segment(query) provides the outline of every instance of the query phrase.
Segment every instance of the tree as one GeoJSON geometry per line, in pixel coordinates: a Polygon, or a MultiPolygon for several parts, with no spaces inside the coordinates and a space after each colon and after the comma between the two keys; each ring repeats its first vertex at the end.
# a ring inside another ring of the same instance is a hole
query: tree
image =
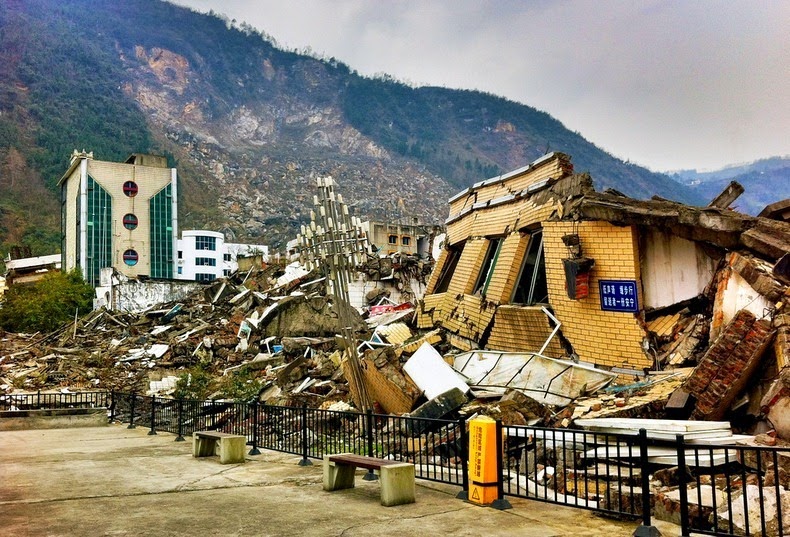
{"type": "Polygon", "coordinates": [[[94,291],[90,285],[85,283],[79,270],[75,270],[69,273],[55,272],[48,274],[36,283],[12,285],[6,292],[0,305],[0,327],[11,332],[50,331],[55,330],[77,315],[83,315],[91,310],[94,291]]]}

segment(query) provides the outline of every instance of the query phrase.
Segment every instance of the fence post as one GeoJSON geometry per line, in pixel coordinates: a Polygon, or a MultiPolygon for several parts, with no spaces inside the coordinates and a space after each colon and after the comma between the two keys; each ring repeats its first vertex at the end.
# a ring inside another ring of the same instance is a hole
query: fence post
{"type": "Polygon", "coordinates": [[[114,421],[115,417],[115,411],[116,401],[115,394],[114,390],[111,390],[110,395],[109,408],[110,406],[110,415],[109,419],[111,424],[114,421]]]}
{"type": "Polygon", "coordinates": [[[500,510],[510,509],[512,506],[509,501],[504,498],[504,476],[503,478],[504,463],[503,427],[501,419],[496,419],[496,447],[497,457],[496,461],[497,473],[497,498],[491,505],[491,507],[500,510]]]}
{"type": "Polygon", "coordinates": [[[131,395],[130,412],[130,417],[129,424],[127,428],[128,429],[135,429],[134,420],[136,396],[136,395],[133,391],[131,395]]]}
{"type": "Polygon", "coordinates": [[[678,465],[679,497],[680,509],[681,537],[690,537],[690,525],[688,509],[688,498],[686,472],[684,438],[681,433],[676,436],[676,441],[678,465]]]}
{"type": "Polygon", "coordinates": [[[151,395],[151,407],[150,422],[151,426],[149,432],[146,434],[151,435],[156,435],[155,424],[155,396],[151,395]]]}
{"type": "Polygon", "coordinates": [[[184,442],[185,440],[183,436],[183,398],[179,396],[178,401],[178,434],[175,440],[177,442],[184,442]]]}
{"type": "MultiPolygon", "coordinates": [[[[368,408],[366,411],[366,426],[367,450],[367,454],[370,458],[374,456],[374,451],[373,447],[374,443],[373,432],[373,427],[374,423],[372,409],[368,408]]],[[[369,469],[367,473],[363,476],[363,480],[368,481],[375,481],[379,477],[375,474],[373,469],[369,469]]]]}
{"type": "Polygon", "coordinates": [[[469,476],[468,467],[469,447],[468,445],[469,441],[465,417],[462,416],[458,421],[458,426],[461,432],[460,449],[462,476],[462,490],[455,497],[462,500],[468,500],[469,488],[469,476]]]}
{"type": "Polygon", "coordinates": [[[260,451],[257,446],[258,426],[259,402],[256,400],[252,405],[253,420],[252,441],[252,447],[248,454],[249,455],[259,455],[260,451]]]}
{"type": "Polygon", "coordinates": [[[40,388],[37,392],[37,401],[36,408],[40,409],[41,405],[40,399],[41,395],[41,393],[40,388]]]}
{"type": "Polygon", "coordinates": [[[308,445],[307,410],[307,404],[303,403],[302,407],[301,420],[302,428],[301,429],[302,436],[302,446],[303,456],[302,460],[298,463],[300,467],[301,466],[311,466],[312,462],[308,458],[308,445]]]}
{"type": "Polygon", "coordinates": [[[633,532],[633,537],[660,537],[661,533],[656,527],[652,526],[651,515],[650,488],[648,466],[648,456],[647,433],[646,429],[642,428],[639,432],[640,464],[641,472],[642,516],[642,524],[633,532]]]}

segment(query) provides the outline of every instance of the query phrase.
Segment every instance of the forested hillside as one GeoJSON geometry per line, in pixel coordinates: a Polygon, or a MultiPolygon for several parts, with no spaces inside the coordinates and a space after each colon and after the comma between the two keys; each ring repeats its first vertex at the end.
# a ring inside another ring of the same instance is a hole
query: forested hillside
{"type": "Polygon", "coordinates": [[[425,222],[441,222],[446,216],[446,198],[473,182],[525,165],[550,150],[571,154],[577,171],[590,171],[598,189],[612,187],[636,197],[661,196],[686,201],[699,201],[692,192],[667,177],[612,157],[544,112],[494,95],[432,87],[413,88],[389,78],[364,78],[335,58],[321,59],[276,48],[265,35],[249,27],[156,0],[4,0],[0,5],[0,254],[14,244],[29,244],[37,255],[56,252],[59,244],[59,204],[55,187],[74,149],[92,151],[98,159],[121,160],[134,151],[165,154],[180,171],[180,228],[207,227],[225,232],[230,238],[282,245],[308,217],[314,175],[332,174],[361,218],[418,218],[425,222]]]}

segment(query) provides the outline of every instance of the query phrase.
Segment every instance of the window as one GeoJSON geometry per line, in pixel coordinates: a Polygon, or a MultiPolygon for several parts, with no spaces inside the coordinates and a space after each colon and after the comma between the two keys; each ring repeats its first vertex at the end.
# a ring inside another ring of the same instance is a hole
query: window
{"type": "Polygon", "coordinates": [[[134,214],[128,213],[123,217],[123,224],[126,229],[133,230],[138,226],[138,218],[134,214]]]}
{"type": "Polygon", "coordinates": [[[460,245],[449,247],[447,255],[433,292],[436,293],[442,293],[447,291],[451,280],[463,251],[464,243],[461,243],[460,245]]]}
{"type": "Polygon", "coordinates": [[[183,274],[183,268],[181,267],[177,267],[177,273],[179,274],[183,274]]]}
{"type": "Polygon", "coordinates": [[[124,194],[128,197],[135,197],[138,192],[138,185],[133,181],[126,181],[123,185],[123,190],[124,194]]]}
{"type": "Polygon", "coordinates": [[[223,256],[223,260],[227,262],[231,262],[232,261],[232,257],[231,254],[227,253],[226,252],[223,256]]]}
{"type": "Polygon", "coordinates": [[[402,246],[410,246],[410,241],[412,239],[408,236],[404,236],[401,238],[401,242],[402,246]]]}
{"type": "Polygon", "coordinates": [[[173,278],[173,260],[175,247],[173,235],[172,220],[173,213],[172,200],[172,185],[169,184],[154,195],[149,201],[149,206],[150,266],[150,274],[152,278],[173,278]]]}
{"type": "Polygon", "coordinates": [[[228,269],[223,269],[223,276],[227,277],[228,276],[230,275],[231,271],[228,269]]]}
{"type": "Polygon", "coordinates": [[[389,235],[388,238],[388,243],[392,245],[394,244],[394,245],[398,244],[398,236],[396,235],[389,235]]]}
{"type": "Polygon", "coordinates": [[[178,251],[177,256],[178,259],[183,259],[183,253],[182,251],[178,251]]]}
{"type": "MultiPolygon", "coordinates": [[[[86,263],[82,270],[86,281],[95,286],[99,284],[101,268],[113,266],[112,229],[112,199],[109,192],[96,182],[92,176],[88,175],[86,198],[87,204],[87,218],[83,221],[78,219],[77,223],[78,229],[78,238],[82,234],[79,231],[80,225],[84,226],[86,245],[86,263]]],[[[78,239],[77,252],[80,252],[80,244],[78,239]]],[[[78,205],[78,216],[80,210],[78,205]]]]}
{"type": "Polygon", "coordinates": [[[201,282],[210,282],[214,280],[216,278],[214,274],[204,273],[196,273],[195,278],[196,281],[201,282]]]}
{"type": "Polygon", "coordinates": [[[479,294],[484,296],[487,292],[496,264],[503,240],[502,238],[489,239],[485,257],[476,281],[472,294],[479,294]]]}
{"type": "Polygon", "coordinates": [[[195,264],[198,266],[216,266],[216,259],[212,258],[201,257],[197,257],[195,260],[195,264]]]}
{"type": "Polygon", "coordinates": [[[134,249],[128,249],[123,254],[123,260],[125,264],[129,266],[133,266],[137,264],[139,259],[138,254],[134,249]]]}
{"type": "Polygon", "coordinates": [[[527,249],[519,277],[511,299],[511,303],[525,304],[548,303],[548,296],[545,261],[543,254],[542,229],[531,233],[527,249]]]}
{"type": "Polygon", "coordinates": [[[196,236],[195,241],[195,248],[198,250],[205,250],[216,251],[216,237],[200,236],[196,236]]]}

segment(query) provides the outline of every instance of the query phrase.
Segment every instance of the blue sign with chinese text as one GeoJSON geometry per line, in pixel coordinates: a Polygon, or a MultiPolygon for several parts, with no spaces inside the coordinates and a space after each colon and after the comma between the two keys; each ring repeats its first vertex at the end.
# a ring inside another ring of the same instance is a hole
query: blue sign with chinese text
{"type": "Polygon", "coordinates": [[[635,280],[599,280],[599,285],[601,304],[601,309],[607,311],[626,312],[630,312],[634,313],[639,311],[636,282],[635,280]]]}

